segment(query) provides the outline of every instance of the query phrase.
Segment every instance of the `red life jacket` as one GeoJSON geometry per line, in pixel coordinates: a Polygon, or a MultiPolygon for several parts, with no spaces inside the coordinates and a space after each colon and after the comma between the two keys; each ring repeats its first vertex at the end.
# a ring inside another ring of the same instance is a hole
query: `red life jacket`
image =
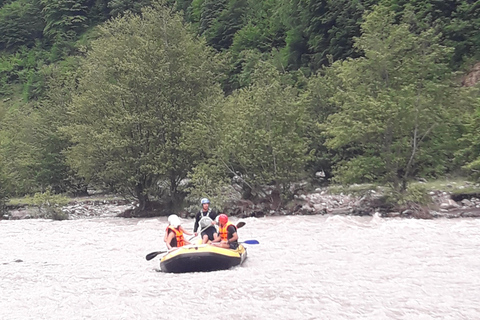
{"type": "Polygon", "coordinates": [[[183,234],[183,232],[177,229],[172,226],[168,226],[166,230],[167,234],[168,232],[168,230],[171,230],[175,233],[177,242],[177,247],[181,247],[185,245],[185,240],[183,234]]]}
{"type": "Polygon", "coordinates": [[[228,238],[228,232],[227,230],[230,225],[234,226],[236,231],[237,227],[233,224],[234,223],[228,222],[222,227],[220,227],[218,231],[221,238],[221,240],[228,241],[227,236],[228,238]]]}

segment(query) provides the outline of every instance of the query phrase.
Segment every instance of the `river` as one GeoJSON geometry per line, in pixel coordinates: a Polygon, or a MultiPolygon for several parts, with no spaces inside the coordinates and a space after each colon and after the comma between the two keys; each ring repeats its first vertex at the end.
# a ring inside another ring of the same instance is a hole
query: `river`
{"type": "MultiPolygon", "coordinates": [[[[261,244],[248,246],[248,258],[243,265],[229,270],[205,273],[173,274],[158,272],[159,260],[146,261],[145,254],[164,249],[162,240],[167,218],[136,219],[98,218],[61,221],[39,220],[0,220],[0,319],[285,319],[480,319],[480,219],[441,219],[431,220],[385,219],[377,217],[325,216],[288,216],[245,219],[246,225],[238,231],[241,240],[257,239],[261,244]]],[[[183,219],[183,225],[191,229],[194,220],[183,219]]]]}

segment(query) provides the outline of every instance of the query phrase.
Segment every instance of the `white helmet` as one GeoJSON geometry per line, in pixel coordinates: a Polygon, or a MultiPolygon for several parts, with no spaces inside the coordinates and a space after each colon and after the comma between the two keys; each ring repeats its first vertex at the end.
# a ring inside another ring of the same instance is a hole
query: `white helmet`
{"type": "Polygon", "coordinates": [[[173,214],[169,216],[168,219],[169,224],[176,228],[181,225],[181,222],[178,216],[174,214],[173,214]]]}

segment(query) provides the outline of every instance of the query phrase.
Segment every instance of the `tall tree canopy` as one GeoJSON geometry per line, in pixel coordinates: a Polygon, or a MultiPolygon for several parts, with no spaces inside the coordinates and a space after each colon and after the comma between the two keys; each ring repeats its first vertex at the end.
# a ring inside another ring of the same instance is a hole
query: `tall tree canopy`
{"type": "Polygon", "coordinates": [[[418,167],[423,161],[430,161],[433,167],[446,159],[441,149],[435,146],[442,140],[436,138],[447,133],[455,112],[451,99],[458,99],[459,93],[450,81],[451,77],[447,63],[452,50],[440,45],[436,36],[431,29],[418,34],[412,33],[407,23],[394,24],[394,14],[386,8],[380,6],[367,16],[362,28],[362,36],[357,39],[355,46],[364,52],[365,57],[334,63],[334,81],[341,81],[333,99],[340,109],[328,118],[325,128],[329,138],[326,143],[330,148],[349,150],[342,162],[338,162],[336,174],[340,181],[349,182],[372,180],[391,182],[396,189],[405,189],[408,179],[417,173],[418,167]]]}
{"type": "Polygon", "coordinates": [[[34,45],[36,39],[40,38],[42,35],[44,24],[41,13],[41,8],[38,3],[38,1],[32,0],[17,0],[17,1],[7,4],[0,8],[0,49],[14,50],[23,45],[30,47],[34,45]]]}
{"type": "Polygon", "coordinates": [[[217,121],[212,126],[207,145],[211,146],[210,158],[214,159],[215,163],[229,178],[241,179],[245,194],[260,195],[265,195],[265,187],[275,189],[280,194],[287,196],[291,183],[303,177],[305,164],[309,156],[307,147],[308,143],[304,133],[307,117],[305,107],[298,101],[299,90],[288,84],[284,76],[273,67],[270,63],[260,62],[253,76],[253,84],[236,91],[219,103],[217,121]]]}
{"type": "Polygon", "coordinates": [[[203,112],[203,102],[209,97],[222,94],[216,82],[217,59],[205,43],[191,35],[182,22],[182,18],[160,3],[155,3],[152,8],[144,9],[141,16],[130,14],[113,20],[101,28],[101,37],[93,43],[81,68],[82,72],[78,91],[73,98],[71,108],[72,124],[65,128],[75,144],[68,153],[70,163],[83,176],[94,183],[112,186],[116,190],[134,195],[139,201],[141,210],[147,206],[151,195],[157,193],[160,183],[166,183],[172,196],[176,197],[179,183],[185,177],[194,164],[199,146],[184,143],[185,133],[191,129],[190,123],[203,112]]]}

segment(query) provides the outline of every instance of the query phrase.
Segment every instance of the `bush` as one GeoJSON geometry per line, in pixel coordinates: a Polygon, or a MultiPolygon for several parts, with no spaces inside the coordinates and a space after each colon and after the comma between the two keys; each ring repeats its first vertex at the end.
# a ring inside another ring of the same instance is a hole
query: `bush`
{"type": "Polygon", "coordinates": [[[431,199],[428,194],[428,191],[425,186],[416,184],[410,184],[406,190],[402,192],[400,191],[395,191],[394,189],[390,189],[386,192],[387,200],[385,200],[395,206],[406,207],[412,204],[422,205],[426,205],[430,203],[431,199]]]}
{"type": "Polygon", "coordinates": [[[65,196],[51,193],[51,190],[47,190],[46,192],[42,193],[37,193],[31,198],[27,198],[25,202],[31,203],[39,208],[40,216],[51,219],[56,220],[64,220],[68,219],[68,215],[61,211],[60,207],[65,205],[69,203],[69,199],[65,196]]]}

